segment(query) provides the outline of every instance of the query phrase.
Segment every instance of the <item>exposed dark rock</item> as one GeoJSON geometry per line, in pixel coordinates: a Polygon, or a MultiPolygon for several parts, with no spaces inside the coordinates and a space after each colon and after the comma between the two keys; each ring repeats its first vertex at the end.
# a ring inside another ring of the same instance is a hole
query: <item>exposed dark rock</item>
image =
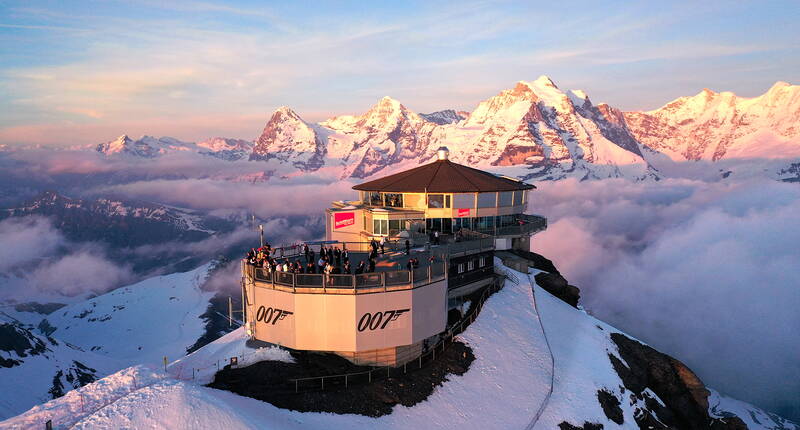
{"type": "Polygon", "coordinates": [[[227,367],[216,374],[215,379],[209,386],[265,401],[278,407],[304,412],[329,412],[343,414],[357,414],[374,417],[390,414],[395,405],[400,404],[410,407],[427,399],[434,389],[447,381],[449,374],[463,375],[474,359],[473,351],[463,343],[456,341],[447,347],[442,355],[437,354],[436,358],[419,369],[414,368],[414,362],[408,365],[405,375],[402,367],[392,370],[390,379],[382,375],[385,369],[377,370],[371,383],[352,376],[346,389],[341,378],[326,380],[324,390],[294,393],[294,384],[287,383],[288,379],[318,376],[362,372],[373,368],[357,366],[338,356],[317,354],[296,354],[297,363],[268,361],[260,362],[247,367],[234,369],[227,367]]]}
{"type": "Polygon", "coordinates": [[[567,280],[558,273],[551,273],[541,272],[534,277],[537,284],[544,289],[563,301],[574,307],[577,307],[580,296],[580,290],[576,287],[568,284],[567,280]]]}
{"type": "Polygon", "coordinates": [[[612,333],[611,338],[617,346],[619,353],[624,362],[613,355],[609,354],[613,367],[622,380],[625,387],[637,398],[644,401],[647,409],[640,409],[636,415],[636,421],[640,429],[666,428],[675,429],[739,429],[744,423],[737,419],[723,419],[711,418],[708,413],[708,400],[709,392],[701,381],[689,368],[679,361],[650,347],[618,333],[612,333]],[[645,392],[647,387],[663,402],[664,406],[645,392]]]}
{"type": "Polygon", "coordinates": [[[539,254],[527,251],[521,250],[513,249],[508,251],[519,256],[529,261],[530,264],[536,269],[550,273],[554,273],[558,274],[559,272],[555,266],[552,261],[543,256],[539,254]]]}
{"type": "Polygon", "coordinates": [[[60,370],[54,375],[52,385],[48,392],[53,400],[64,395],[64,386],[61,379],[64,373],[60,370]]]}
{"type": "Polygon", "coordinates": [[[508,251],[526,260],[530,266],[543,272],[535,276],[536,283],[541,287],[563,301],[577,308],[580,296],[580,291],[577,287],[570,285],[566,279],[561,275],[551,260],[548,259],[541,255],[532,252],[514,249],[508,251]]]}
{"type": "Polygon", "coordinates": [[[576,426],[564,421],[558,425],[560,430],[601,430],[605,427],[603,425],[598,423],[584,422],[582,426],[576,426]]]}
{"type": "Polygon", "coordinates": [[[623,411],[620,406],[620,400],[612,393],[606,390],[598,390],[597,395],[598,400],[607,418],[620,425],[624,423],[623,411]]]}
{"type": "Polygon", "coordinates": [[[28,312],[44,314],[49,314],[67,305],[60,303],[56,303],[52,302],[48,303],[28,302],[24,303],[15,304],[14,309],[19,312],[28,312]]]}
{"type": "MultiPolygon", "coordinates": [[[[47,346],[42,341],[27,330],[13,323],[0,324],[0,350],[8,352],[12,352],[19,357],[24,357],[42,354],[47,350],[47,346]]],[[[9,358],[0,358],[0,367],[13,367],[21,363],[21,361],[9,358]]]]}
{"type": "MultiPolygon", "coordinates": [[[[187,354],[191,353],[237,328],[238,324],[232,327],[227,318],[223,316],[228,314],[228,298],[223,294],[217,294],[211,299],[205,312],[199,317],[205,321],[205,330],[202,336],[191,346],[187,350],[187,354]]],[[[240,299],[234,298],[233,309],[237,309],[241,307],[240,299]]]]}

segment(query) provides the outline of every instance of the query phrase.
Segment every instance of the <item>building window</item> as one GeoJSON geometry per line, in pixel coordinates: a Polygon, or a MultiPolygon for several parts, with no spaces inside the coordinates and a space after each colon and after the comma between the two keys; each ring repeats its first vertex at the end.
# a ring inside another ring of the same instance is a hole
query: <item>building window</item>
{"type": "Polygon", "coordinates": [[[381,193],[377,192],[369,192],[367,198],[368,196],[368,200],[366,203],[373,206],[383,206],[383,202],[381,193]]]}
{"type": "Polygon", "coordinates": [[[451,206],[450,195],[438,194],[428,194],[428,208],[450,208],[451,206]]]}
{"type": "Polygon", "coordinates": [[[467,263],[467,270],[469,271],[474,270],[474,260],[469,260],[467,263]]]}
{"type": "Polygon", "coordinates": [[[523,204],[523,200],[524,192],[523,190],[516,190],[518,191],[514,191],[514,198],[513,205],[515,206],[519,206],[523,204]]]}
{"type": "Polygon", "coordinates": [[[473,193],[462,193],[458,194],[453,194],[453,207],[455,208],[470,209],[475,207],[475,198],[473,193]]]}
{"type": "Polygon", "coordinates": [[[378,235],[388,235],[388,220],[385,220],[373,219],[373,234],[378,235]]]}
{"type": "Polygon", "coordinates": [[[496,197],[497,193],[479,193],[478,196],[478,205],[477,203],[478,208],[492,208],[496,207],[496,197]]]}
{"type": "Polygon", "coordinates": [[[403,194],[395,193],[385,193],[384,196],[385,205],[389,207],[403,207],[403,194]]]}
{"type": "Polygon", "coordinates": [[[486,265],[486,257],[480,257],[479,262],[479,267],[485,267],[486,265]]]}
{"type": "Polygon", "coordinates": [[[402,220],[389,220],[388,223],[389,234],[391,234],[399,232],[402,228],[402,220]]]}
{"type": "Polygon", "coordinates": [[[502,192],[498,193],[498,206],[503,207],[505,207],[512,206],[513,200],[513,191],[509,191],[507,192],[502,192]]]}
{"type": "Polygon", "coordinates": [[[459,274],[464,273],[464,265],[463,263],[459,263],[457,267],[457,273],[459,274]]]}

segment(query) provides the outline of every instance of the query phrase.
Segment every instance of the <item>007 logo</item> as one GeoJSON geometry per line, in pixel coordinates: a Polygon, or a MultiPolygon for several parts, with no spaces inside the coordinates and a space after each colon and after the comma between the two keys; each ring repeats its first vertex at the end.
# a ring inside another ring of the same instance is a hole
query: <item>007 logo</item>
{"type": "Polygon", "coordinates": [[[293,315],[293,312],[276,308],[268,307],[270,308],[265,308],[265,306],[260,306],[256,313],[256,321],[261,321],[267,324],[275,325],[278,321],[283,319],[290,315],[293,315]]]}
{"type": "Polygon", "coordinates": [[[380,311],[373,314],[368,312],[363,315],[359,320],[357,328],[360,333],[368,329],[372,331],[378,329],[385,329],[389,323],[398,319],[402,315],[411,309],[401,309],[399,310],[389,310],[381,312],[380,311]]]}

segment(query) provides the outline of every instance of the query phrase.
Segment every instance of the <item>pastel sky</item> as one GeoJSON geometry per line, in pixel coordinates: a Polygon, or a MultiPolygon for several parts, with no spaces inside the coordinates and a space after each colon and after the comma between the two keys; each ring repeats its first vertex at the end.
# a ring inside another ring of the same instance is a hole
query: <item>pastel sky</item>
{"type": "Polygon", "coordinates": [[[625,110],[653,109],[679,96],[697,94],[703,87],[750,96],[759,95],[779,80],[800,84],[800,5],[797,1],[659,2],[471,2],[337,2],[312,5],[298,2],[184,2],[155,0],[18,2],[0,0],[0,143],[87,144],[108,141],[121,134],[167,135],[190,141],[215,136],[254,139],[276,106],[289,105],[308,121],[318,121],[337,114],[362,113],[384,95],[392,96],[414,111],[427,112],[448,108],[471,110],[476,104],[521,80],[532,80],[545,73],[563,89],[584,89],[595,103],[603,101],[625,110]]]}

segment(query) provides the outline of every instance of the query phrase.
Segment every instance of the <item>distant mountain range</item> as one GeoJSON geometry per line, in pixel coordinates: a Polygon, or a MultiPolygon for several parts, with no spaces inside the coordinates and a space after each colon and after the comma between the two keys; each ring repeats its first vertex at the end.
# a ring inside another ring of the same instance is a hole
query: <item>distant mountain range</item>
{"type": "MultiPolygon", "coordinates": [[[[146,136],[134,141],[126,136],[97,146],[97,151],[109,155],[123,154],[151,158],[173,151],[190,151],[227,160],[273,160],[287,168],[310,172],[325,167],[340,169],[342,178],[363,178],[407,165],[422,163],[432,159],[439,146],[447,146],[454,161],[485,168],[520,167],[513,172],[527,179],[558,179],[570,176],[585,178],[625,177],[643,179],[664,177],[664,163],[750,159],[800,159],[800,86],[779,82],[761,96],[746,99],[729,92],[718,93],[705,89],[695,96],[679,98],[656,110],[644,112],[625,112],[603,103],[596,104],[581,90],[561,90],[547,75],[530,82],[520,81],[515,86],[479,103],[472,112],[450,110],[421,114],[411,111],[395,99],[385,97],[363,114],[338,116],[319,123],[308,123],[289,107],[281,107],[272,114],[260,136],[253,142],[233,139],[217,138],[194,144],[167,137],[157,138],[146,136]]],[[[794,178],[797,166],[789,164],[774,176],[794,178]]]]}

